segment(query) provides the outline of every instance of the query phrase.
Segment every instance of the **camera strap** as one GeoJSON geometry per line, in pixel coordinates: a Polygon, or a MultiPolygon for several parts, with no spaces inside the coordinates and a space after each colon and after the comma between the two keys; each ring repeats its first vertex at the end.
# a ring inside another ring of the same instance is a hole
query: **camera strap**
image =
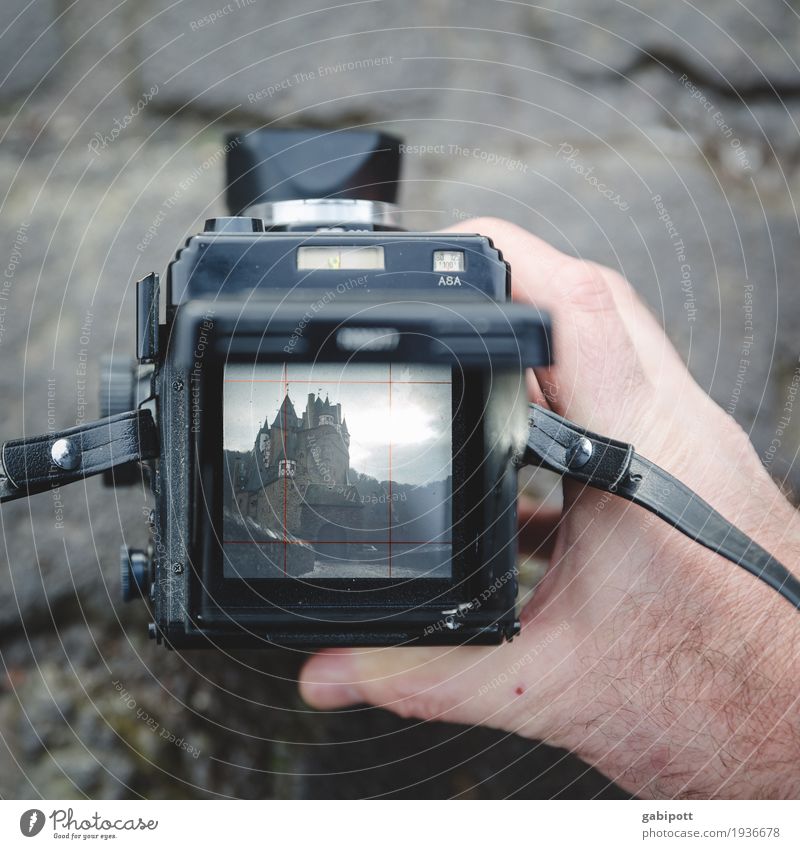
{"type": "Polygon", "coordinates": [[[45,491],[107,470],[128,463],[157,457],[159,452],[158,432],[151,411],[142,409],[119,414],[62,431],[5,442],[2,448],[0,478],[0,503],[45,491]]]}
{"type": "Polygon", "coordinates": [[[769,585],[800,610],[800,582],[777,560],[715,510],[688,487],[660,467],[637,454],[632,445],[595,434],[538,405],[530,404],[528,445],[517,465],[539,465],[592,487],[626,499],[645,508],[693,540],[737,564],[769,585]]]}

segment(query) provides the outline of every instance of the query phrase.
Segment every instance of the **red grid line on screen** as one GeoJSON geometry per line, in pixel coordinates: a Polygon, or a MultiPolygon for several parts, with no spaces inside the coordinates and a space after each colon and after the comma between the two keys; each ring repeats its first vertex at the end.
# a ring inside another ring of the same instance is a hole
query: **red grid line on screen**
{"type": "MultiPolygon", "coordinates": [[[[302,539],[288,540],[258,540],[254,539],[240,540],[229,540],[225,539],[223,544],[244,544],[265,545],[269,544],[292,545],[340,545],[342,540],[308,540],[302,539]]],[[[452,540],[402,540],[402,545],[447,545],[452,544],[452,540]]],[[[389,540],[347,540],[352,544],[362,544],[385,545],[389,544],[389,540]]]]}
{"type": "MultiPolygon", "coordinates": [[[[414,380],[401,380],[395,379],[390,381],[382,380],[339,380],[335,381],[336,385],[369,384],[378,385],[391,383],[395,385],[404,384],[411,385],[422,384],[445,385],[451,385],[452,381],[414,380]]],[[[263,379],[255,378],[251,379],[225,378],[223,382],[234,383],[286,383],[283,379],[279,380],[273,379],[263,379]]],[[[302,383],[306,384],[319,383],[319,379],[314,380],[296,379],[292,379],[292,383],[302,383]]]]}
{"type": "Polygon", "coordinates": [[[392,416],[392,366],[389,362],[388,400],[389,410],[389,431],[388,456],[388,500],[387,504],[388,512],[388,534],[389,538],[388,553],[388,565],[389,579],[392,575],[392,424],[391,420],[392,416]]]}
{"type": "Polygon", "coordinates": [[[283,363],[283,375],[285,382],[285,397],[282,402],[283,418],[282,439],[283,443],[284,483],[283,511],[284,561],[284,575],[288,574],[288,566],[287,562],[288,550],[286,546],[287,540],[287,509],[288,487],[288,471],[287,448],[286,436],[287,426],[287,409],[286,398],[288,398],[289,385],[288,376],[288,363],[283,363]]]}

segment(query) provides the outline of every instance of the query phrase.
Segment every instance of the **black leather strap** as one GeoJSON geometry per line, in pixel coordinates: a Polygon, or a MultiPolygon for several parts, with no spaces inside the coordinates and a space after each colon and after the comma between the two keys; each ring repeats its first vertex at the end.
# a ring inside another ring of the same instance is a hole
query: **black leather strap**
{"type": "Polygon", "coordinates": [[[633,446],[592,433],[537,405],[530,405],[530,429],[527,447],[519,465],[540,465],[598,489],[608,491],[642,506],[692,539],[747,570],[775,589],[800,610],[800,582],[780,563],[756,543],[733,525],[690,489],[663,469],[635,453],[633,446]]]}
{"type": "Polygon", "coordinates": [[[0,503],[40,492],[90,476],[123,464],[158,456],[158,432],[150,410],[134,410],[59,432],[5,442],[2,448],[2,474],[0,478],[0,503]],[[56,458],[63,455],[64,467],[54,462],[54,445],[56,458]]]}

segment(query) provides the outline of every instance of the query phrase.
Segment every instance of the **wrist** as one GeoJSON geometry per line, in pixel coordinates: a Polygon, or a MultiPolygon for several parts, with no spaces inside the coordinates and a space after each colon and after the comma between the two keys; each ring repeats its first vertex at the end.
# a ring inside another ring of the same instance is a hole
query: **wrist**
{"type": "Polygon", "coordinates": [[[683,597],[678,603],[667,594],[661,604],[643,605],[625,612],[633,618],[615,628],[622,636],[611,651],[590,652],[575,691],[593,694],[591,699],[582,698],[570,726],[555,738],[637,796],[660,798],[787,798],[800,794],[800,662],[794,649],[800,641],[800,616],[787,602],[757,580],[703,549],[690,554],[677,552],[687,569],[683,597]]]}

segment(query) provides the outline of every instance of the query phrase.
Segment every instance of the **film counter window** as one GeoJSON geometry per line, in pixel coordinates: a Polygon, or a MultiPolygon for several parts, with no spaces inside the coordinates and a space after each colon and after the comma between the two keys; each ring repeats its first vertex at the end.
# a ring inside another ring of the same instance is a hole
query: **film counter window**
{"type": "Polygon", "coordinates": [[[288,577],[310,579],[345,578],[373,579],[450,578],[452,550],[452,384],[450,368],[424,365],[302,364],[229,364],[224,375],[223,473],[224,477],[223,530],[224,572],[225,578],[259,579],[288,577]]]}

